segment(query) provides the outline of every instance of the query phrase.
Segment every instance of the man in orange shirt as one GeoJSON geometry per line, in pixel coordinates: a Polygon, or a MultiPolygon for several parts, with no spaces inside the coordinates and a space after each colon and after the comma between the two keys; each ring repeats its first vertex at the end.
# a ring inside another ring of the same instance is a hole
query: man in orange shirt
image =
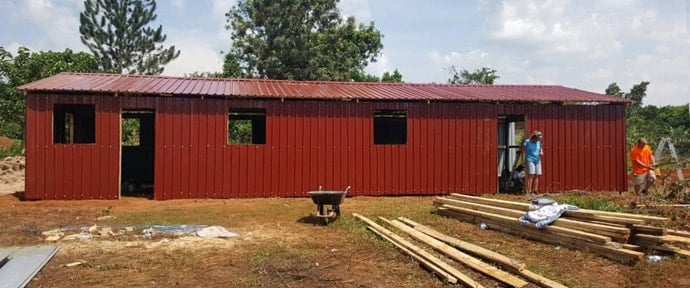
{"type": "Polygon", "coordinates": [[[635,146],[630,150],[630,158],[632,163],[633,177],[633,182],[635,193],[639,194],[641,192],[647,194],[648,188],[653,187],[656,180],[656,176],[654,172],[654,167],[656,165],[651,148],[648,144],[647,140],[643,138],[640,138],[635,146]],[[644,183],[644,189],[642,187],[644,183]]]}

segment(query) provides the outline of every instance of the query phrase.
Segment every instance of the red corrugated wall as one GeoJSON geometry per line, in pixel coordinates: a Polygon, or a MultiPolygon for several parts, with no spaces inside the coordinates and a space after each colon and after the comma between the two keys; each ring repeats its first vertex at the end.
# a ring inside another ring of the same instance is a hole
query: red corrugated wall
{"type": "Polygon", "coordinates": [[[433,103],[344,102],[326,101],[275,101],[204,99],[160,97],[66,96],[28,95],[26,199],[115,199],[119,197],[120,115],[122,109],[143,108],[155,110],[155,199],[205,198],[280,197],[305,196],[305,192],[322,186],[326,189],[343,189],[348,185],[352,186],[351,195],[413,195],[458,192],[474,194],[497,192],[497,117],[503,114],[525,115],[527,131],[540,130],[544,133],[544,173],[541,186],[543,191],[561,191],[577,189],[600,191],[622,191],[627,190],[624,106],[433,103]],[[52,108],[54,103],[96,103],[96,144],[52,144],[52,108]],[[242,107],[266,108],[266,145],[227,145],[227,114],[230,108],[242,107]],[[375,109],[407,109],[408,123],[407,145],[373,145],[373,114],[375,109]]]}

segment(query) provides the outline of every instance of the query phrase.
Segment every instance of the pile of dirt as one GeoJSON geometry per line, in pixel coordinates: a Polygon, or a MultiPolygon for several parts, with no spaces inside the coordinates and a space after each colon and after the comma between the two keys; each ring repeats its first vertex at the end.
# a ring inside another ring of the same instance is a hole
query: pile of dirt
{"type": "Polygon", "coordinates": [[[25,171],[25,157],[19,156],[14,157],[8,157],[1,161],[0,162],[0,195],[11,194],[20,191],[24,191],[25,171]]]}

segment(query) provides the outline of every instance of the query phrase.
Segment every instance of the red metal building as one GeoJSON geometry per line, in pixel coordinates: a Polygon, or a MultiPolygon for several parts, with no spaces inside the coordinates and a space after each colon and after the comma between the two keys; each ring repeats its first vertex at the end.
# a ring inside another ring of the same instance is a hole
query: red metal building
{"type": "Polygon", "coordinates": [[[500,171],[513,166],[518,140],[535,129],[544,132],[544,168],[540,189],[546,192],[571,190],[626,191],[625,99],[559,86],[525,85],[468,85],[308,82],[232,79],[203,79],[101,74],[63,73],[19,87],[27,98],[26,157],[26,199],[116,199],[125,193],[136,192],[157,199],[266,197],[304,196],[321,185],[326,189],[340,189],[352,185],[351,195],[421,195],[457,192],[474,194],[498,192],[500,171]],[[139,127],[137,136],[126,126],[131,124],[139,127]]]}

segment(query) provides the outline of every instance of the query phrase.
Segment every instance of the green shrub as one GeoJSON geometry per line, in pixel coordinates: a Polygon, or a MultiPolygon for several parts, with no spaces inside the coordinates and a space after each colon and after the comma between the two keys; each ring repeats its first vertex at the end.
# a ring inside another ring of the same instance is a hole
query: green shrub
{"type": "Polygon", "coordinates": [[[3,158],[14,156],[18,156],[22,154],[22,142],[19,140],[13,140],[12,144],[10,147],[4,148],[0,148],[0,160],[5,159],[3,158]]]}

